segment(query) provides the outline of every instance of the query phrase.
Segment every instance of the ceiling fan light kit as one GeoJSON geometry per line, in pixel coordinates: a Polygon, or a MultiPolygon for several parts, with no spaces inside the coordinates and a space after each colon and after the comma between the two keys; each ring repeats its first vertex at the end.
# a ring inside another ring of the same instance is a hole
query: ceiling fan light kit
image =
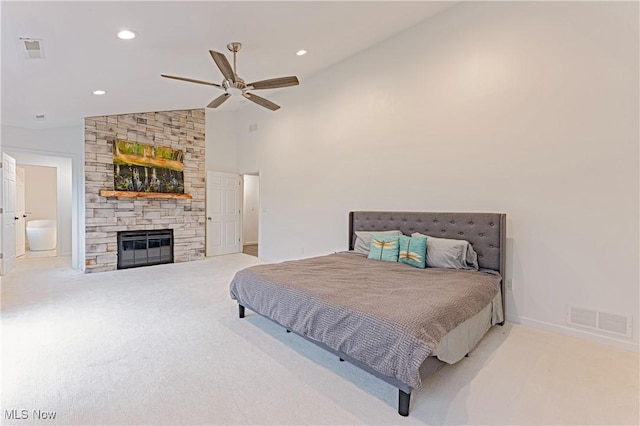
{"type": "Polygon", "coordinates": [[[244,80],[237,75],[236,60],[236,55],[240,50],[243,45],[239,42],[232,42],[227,45],[228,50],[233,53],[233,68],[224,54],[212,50],[208,51],[224,78],[221,84],[214,83],[182,77],[161,74],[162,77],[195,83],[213,86],[226,92],[217,97],[206,106],[209,108],[216,108],[221,105],[231,96],[241,96],[267,109],[274,111],[280,108],[280,106],[264,98],[249,92],[251,90],[274,89],[299,85],[299,79],[295,76],[291,76],[268,79],[246,84],[244,80]]]}

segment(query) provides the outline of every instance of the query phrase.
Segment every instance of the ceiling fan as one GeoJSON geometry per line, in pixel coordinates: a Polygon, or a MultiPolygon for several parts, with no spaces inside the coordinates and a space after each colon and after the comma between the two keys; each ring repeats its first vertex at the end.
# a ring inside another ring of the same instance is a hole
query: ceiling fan
{"type": "Polygon", "coordinates": [[[246,84],[244,80],[237,75],[236,70],[236,55],[243,45],[239,42],[232,42],[227,45],[228,50],[233,52],[233,69],[224,54],[211,50],[209,52],[224,78],[221,84],[214,83],[182,77],[161,74],[162,77],[213,86],[225,91],[225,93],[217,97],[206,106],[209,108],[215,108],[223,104],[231,95],[241,95],[247,99],[261,106],[273,111],[278,110],[280,106],[264,98],[249,92],[249,90],[256,90],[280,88],[299,85],[299,81],[296,76],[292,76],[282,77],[258,81],[252,83],[246,84]]]}

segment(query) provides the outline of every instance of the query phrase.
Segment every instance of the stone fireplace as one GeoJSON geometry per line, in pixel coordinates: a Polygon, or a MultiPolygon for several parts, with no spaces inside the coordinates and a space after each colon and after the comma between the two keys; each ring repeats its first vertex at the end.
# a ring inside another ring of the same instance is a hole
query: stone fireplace
{"type": "Polygon", "coordinates": [[[173,235],[172,262],[183,262],[205,258],[205,116],[204,109],[141,113],[106,116],[86,117],[85,122],[85,161],[86,251],[85,272],[98,272],[118,269],[118,232],[134,232],[154,234],[150,231],[170,230],[173,235]],[[167,198],[157,194],[140,194],[114,195],[113,142],[123,140],[184,150],[184,197],[167,198]]]}

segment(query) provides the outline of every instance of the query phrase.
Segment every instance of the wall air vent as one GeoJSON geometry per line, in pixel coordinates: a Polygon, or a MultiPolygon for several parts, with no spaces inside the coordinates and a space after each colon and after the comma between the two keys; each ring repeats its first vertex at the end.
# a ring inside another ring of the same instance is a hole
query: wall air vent
{"type": "Polygon", "coordinates": [[[599,312],[598,328],[604,331],[624,335],[631,338],[631,324],[630,317],[626,317],[621,315],[599,312]]]}
{"type": "Polygon", "coordinates": [[[618,314],[607,313],[590,309],[568,305],[567,310],[567,323],[570,325],[587,328],[599,332],[609,333],[630,338],[632,337],[632,320],[631,316],[626,316],[618,314]]]}
{"type": "Polygon", "coordinates": [[[39,39],[24,38],[20,38],[21,45],[25,53],[25,57],[28,59],[44,59],[43,41],[39,39]]]}

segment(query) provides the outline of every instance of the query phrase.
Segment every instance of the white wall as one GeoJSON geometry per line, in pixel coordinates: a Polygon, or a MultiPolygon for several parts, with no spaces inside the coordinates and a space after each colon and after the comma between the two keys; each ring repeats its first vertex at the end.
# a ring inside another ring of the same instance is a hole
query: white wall
{"type": "Polygon", "coordinates": [[[72,254],[72,267],[79,269],[84,269],[85,246],[84,229],[84,134],[82,126],[73,127],[42,129],[28,129],[2,125],[1,131],[2,143],[2,150],[15,157],[18,163],[24,164],[48,166],[57,168],[58,213],[58,253],[62,255],[72,254]]]}
{"type": "Polygon", "coordinates": [[[57,168],[52,167],[40,166],[22,165],[25,171],[25,211],[29,213],[27,220],[56,219],[57,215],[57,168]]]}
{"type": "Polygon", "coordinates": [[[235,112],[222,112],[208,107],[205,111],[205,143],[206,145],[205,158],[206,171],[215,171],[231,173],[237,173],[237,154],[235,116],[235,112]]]}
{"type": "Polygon", "coordinates": [[[258,243],[259,239],[259,176],[251,175],[244,175],[243,198],[243,238],[244,244],[254,244],[258,243]]]}
{"type": "Polygon", "coordinates": [[[639,167],[638,3],[467,2],[461,4],[318,75],[270,96],[283,107],[276,113],[245,107],[236,118],[239,172],[261,171],[261,257],[271,261],[321,254],[347,248],[347,213],[352,210],[476,211],[505,212],[508,216],[507,278],[513,279],[513,289],[507,296],[508,319],[637,350],[639,306],[639,167]],[[567,303],[634,317],[632,343],[623,339],[609,339],[566,328],[567,303]],[[258,123],[258,132],[248,132],[248,125],[258,123]]]}

